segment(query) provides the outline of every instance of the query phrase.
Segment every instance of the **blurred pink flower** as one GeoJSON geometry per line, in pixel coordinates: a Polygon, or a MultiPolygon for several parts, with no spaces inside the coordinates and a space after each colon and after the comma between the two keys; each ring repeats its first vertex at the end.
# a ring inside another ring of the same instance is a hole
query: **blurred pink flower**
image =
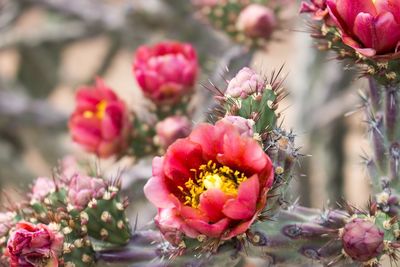
{"type": "Polygon", "coordinates": [[[126,107],[124,102],[120,100],[114,92],[99,78],[93,87],[84,87],[79,89],[76,94],[76,98],[77,106],[69,121],[69,127],[73,140],[81,145],[86,151],[94,153],[100,157],[105,158],[122,152],[127,146],[131,124],[129,117],[129,112],[126,107]]]}
{"type": "Polygon", "coordinates": [[[275,14],[273,10],[267,7],[260,4],[251,4],[244,8],[240,13],[237,22],[237,28],[251,38],[269,38],[277,26],[277,20],[275,14]]]}

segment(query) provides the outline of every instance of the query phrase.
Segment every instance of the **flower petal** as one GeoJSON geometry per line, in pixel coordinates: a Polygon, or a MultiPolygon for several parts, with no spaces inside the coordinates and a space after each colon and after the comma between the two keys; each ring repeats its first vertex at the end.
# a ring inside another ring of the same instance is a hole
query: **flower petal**
{"type": "Polygon", "coordinates": [[[171,194],[166,185],[164,181],[162,171],[163,161],[163,157],[155,157],[153,160],[153,177],[150,178],[144,187],[144,193],[147,199],[154,204],[157,208],[171,208],[175,206],[171,199],[171,194]]]}
{"type": "Polygon", "coordinates": [[[220,190],[218,189],[209,189],[200,196],[200,210],[204,212],[208,217],[210,222],[215,222],[220,220],[225,216],[222,212],[223,207],[225,203],[230,197],[228,196],[220,190]]]}
{"type": "Polygon", "coordinates": [[[176,186],[180,186],[184,187],[185,182],[194,174],[189,170],[193,169],[197,169],[203,162],[202,152],[202,148],[200,145],[190,141],[187,137],[186,139],[179,139],[169,147],[165,156],[164,169],[164,174],[175,183],[176,186]]]}
{"type": "Polygon", "coordinates": [[[239,220],[246,220],[250,218],[255,215],[257,202],[260,192],[260,187],[258,177],[259,176],[255,174],[250,178],[240,184],[237,198],[228,200],[224,206],[223,213],[228,217],[232,219],[239,220]]]}
{"type": "Polygon", "coordinates": [[[213,224],[209,224],[208,222],[201,220],[186,220],[187,224],[208,237],[213,237],[217,238],[221,236],[226,229],[228,228],[230,221],[228,218],[225,218],[213,224]]]}
{"type": "Polygon", "coordinates": [[[382,14],[381,14],[375,18],[371,15],[366,13],[362,13],[358,14],[354,24],[354,32],[361,41],[366,48],[372,48],[376,50],[378,54],[393,53],[395,52],[395,49],[400,39],[400,26],[395,20],[392,13],[387,12],[382,14]]]}

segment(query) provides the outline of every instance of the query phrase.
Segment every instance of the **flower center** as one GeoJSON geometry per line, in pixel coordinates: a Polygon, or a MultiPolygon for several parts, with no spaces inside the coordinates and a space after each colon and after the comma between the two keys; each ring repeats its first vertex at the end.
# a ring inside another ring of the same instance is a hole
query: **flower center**
{"type": "Polygon", "coordinates": [[[233,170],[227,166],[218,167],[217,164],[210,160],[207,164],[201,165],[198,170],[194,169],[189,170],[194,173],[194,181],[191,177],[185,184],[185,188],[179,186],[180,191],[182,191],[185,196],[185,200],[184,205],[190,206],[194,208],[198,208],[200,201],[200,195],[210,189],[218,189],[228,195],[233,197],[237,196],[238,186],[247,179],[244,173],[237,171],[233,170]]]}
{"type": "Polygon", "coordinates": [[[96,110],[95,112],[91,111],[86,111],[83,113],[83,117],[86,118],[93,118],[94,116],[99,119],[103,119],[105,114],[105,111],[107,107],[107,101],[103,100],[96,105],[96,110]]]}

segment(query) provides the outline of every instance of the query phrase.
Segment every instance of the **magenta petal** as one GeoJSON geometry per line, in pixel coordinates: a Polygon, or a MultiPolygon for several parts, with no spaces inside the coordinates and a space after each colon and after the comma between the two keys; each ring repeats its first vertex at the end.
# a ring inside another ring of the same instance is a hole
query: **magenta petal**
{"type": "Polygon", "coordinates": [[[189,141],[188,139],[179,139],[168,148],[165,158],[164,167],[164,172],[167,177],[175,182],[175,184],[179,186],[183,186],[184,184],[192,175],[191,169],[197,169],[203,162],[202,153],[202,149],[200,145],[189,141]]]}
{"type": "Polygon", "coordinates": [[[156,206],[160,208],[170,208],[174,206],[172,202],[170,200],[171,196],[163,181],[157,177],[151,177],[146,184],[144,188],[144,191],[146,198],[156,206]]]}
{"type": "Polygon", "coordinates": [[[228,228],[230,221],[228,218],[225,218],[213,224],[209,224],[208,222],[201,220],[186,220],[187,224],[195,229],[202,234],[206,235],[208,237],[214,237],[216,238],[221,236],[224,231],[228,228]]]}
{"type": "Polygon", "coordinates": [[[256,217],[255,215],[251,220],[246,221],[242,223],[241,223],[235,227],[225,236],[221,239],[228,240],[234,237],[244,233],[248,230],[254,221],[256,217]]]}
{"type": "Polygon", "coordinates": [[[369,14],[364,13],[360,13],[356,18],[354,28],[354,32],[363,44],[365,47],[374,49],[379,54],[390,53],[394,53],[397,45],[400,39],[400,26],[395,20],[391,13],[386,12],[382,14],[375,18],[369,14]]]}
{"type": "Polygon", "coordinates": [[[348,28],[349,29],[353,29],[355,19],[358,14],[362,12],[367,13],[368,13],[374,16],[377,15],[377,12],[374,4],[373,1],[368,0],[364,1],[346,0],[336,0],[336,8],[338,13],[343,20],[346,24],[348,28]]]}
{"type": "Polygon", "coordinates": [[[209,189],[200,196],[200,210],[202,210],[208,217],[211,222],[215,222],[221,220],[224,216],[222,212],[223,207],[225,203],[229,198],[225,193],[218,189],[209,189]]]}
{"type": "Polygon", "coordinates": [[[228,200],[225,205],[223,209],[223,213],[228,217],[232,219],[239,220],[244,220],[249,219],[255,214],[256,210],[256,206],[258,197],[260,193],[260,189],[258,177],[257,175],[253,175],[253,176],[240,184],[237,198],[228,200]]]}
{"type": "Polygon", "coordinates": [[[161,208],[171,208],[175,206],[171,200],[172,196],[164,182],[160,170],[163,162],[163,158],[159,157],[155,157],[153,161],[153,174],[154,176],[150,178],[144,187],[144,191],[145,195],[149,201],[153,203],[156,207],[161,208]]]}

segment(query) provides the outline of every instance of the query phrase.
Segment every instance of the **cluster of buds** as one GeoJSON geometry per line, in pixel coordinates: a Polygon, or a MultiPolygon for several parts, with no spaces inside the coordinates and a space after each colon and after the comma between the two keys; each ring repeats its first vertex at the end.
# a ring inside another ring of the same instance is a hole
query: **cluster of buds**
{"type": "Polygon", "coordinates": [[[131,235],[130,225],[125,214],[125,210],[128,204],[127,200],[122,198],[120,193],[121,181],[108,182],[102,179],[76,173],[69,177],[63,174],[59,175],[64,179],[51,179],[43,177],[39,178],[33,186],[29,204],[20,204],[21,208],[12,212],[1,214],[0,221],[0,247],[2,251],[2,260],[13,266],[92,266],[96,261],[95,251],[91,241],[96,239],[99,244],[95,247],[106,247],[110,245],[120,246],[129,242],[131,235]]]}
{"type": "Polygon", "coordinates": [[[194,7],[198,8],[200,17],[210,23],[216,28],[225,32],[235,41],[246,45],[251,48],[260,47],[264,47],[267,41],[271,39],[273,32],[279,27],[279,14],[283,6],[288,5],[288,1],[281,1],[277,1],[231,0],[215,0],[211,1],[207,0],[193,0],[194,7]]]}
{"type": "Polygon", "coordinates": [[[355,64],[361,67],[365,75],[372,76],[383,84],[397,84],[400,80],[399,64],[398,60],[399,56],[398,45],[400,40],[399,15],[400,5],[398,1],[387,1],[379,0],[375,1],[363,0],[358,1],[346,0],[342,1],[336,0],[312,0],[303,2],[301,12],[307,13],[311,13],[315,22],[312,27],[312,36],[321,40],[320,49],[332,50],[336,51],[339,59],[349,59],[355,64]]]}

